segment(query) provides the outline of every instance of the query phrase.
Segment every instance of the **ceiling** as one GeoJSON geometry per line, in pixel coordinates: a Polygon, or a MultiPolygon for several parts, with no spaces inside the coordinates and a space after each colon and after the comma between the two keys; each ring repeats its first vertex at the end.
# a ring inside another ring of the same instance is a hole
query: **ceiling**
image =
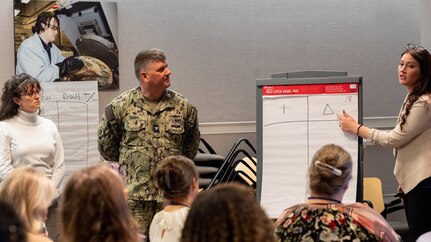
{"type": "Polygon", "coordinates": [[[31,0],[27,3],[21,2],[21,0],[15,0],[15,2],[14,6],[16,10],[20,10],[20,11],[15,17],[15,27],[19,27],[19,25],[26,25],[33,24],[39,14],[45,11],[54,11],[53,7],[51,6],[55,5],[55,1],[33,0],[31,0]]]}

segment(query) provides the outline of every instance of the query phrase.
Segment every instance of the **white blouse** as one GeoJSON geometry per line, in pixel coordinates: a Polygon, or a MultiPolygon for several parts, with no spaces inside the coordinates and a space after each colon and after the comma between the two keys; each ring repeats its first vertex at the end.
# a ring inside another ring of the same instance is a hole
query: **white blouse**
{"type": "Polygon", "coordinates": [[[150,226],[149,237],[151,242],[175,242],[180,241],[181,235],[182,230],[187,216],[189,211],[189,207],[184,207],[173,211],[168,212],[163,210],[157,213],[154,217],[150,226]]]}

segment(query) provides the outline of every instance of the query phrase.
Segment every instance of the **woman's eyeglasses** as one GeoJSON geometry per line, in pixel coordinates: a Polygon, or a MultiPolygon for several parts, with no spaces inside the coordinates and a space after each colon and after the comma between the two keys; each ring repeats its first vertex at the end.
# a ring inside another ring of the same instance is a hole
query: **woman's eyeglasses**
{"type": "Polygon", "coordinates": [[[406,49],[411,49],[416,51],[420,51],[427,50],[426,48],[422,46],[418,46],[414,44],[410,43],[406,45],[406,49]]]}
{"type": "Polygon", "coordinates": [[[27,96],[35,98],[37,96],[35,95],[42,96],[43,94],[43,90],[41,89],[38,90],[25,93],[21,93],[21,96],[27,96]]]}

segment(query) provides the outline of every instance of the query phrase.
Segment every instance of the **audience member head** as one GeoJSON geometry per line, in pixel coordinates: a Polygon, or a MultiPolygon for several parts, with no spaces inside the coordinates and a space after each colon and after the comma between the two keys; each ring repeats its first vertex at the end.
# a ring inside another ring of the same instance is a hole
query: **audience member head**
{"type": "Polygon", "coordinates": [[[54,199],[56,198],[57,194],[55,186],[51,180],[42,172],[31,167],[18,167],[13,170],[6,178],[1,187],[0,194],[0,198],[12,205],[22,220],[27,232],[34,233],[36,234],[46,232],[45,229],[44,223],[48,215],[48,209],[54,199]]]}
{"type": "Polygon", "coordinates": [[[193,203],[190,210],[182,232],[181,242],[198,242],[202,241],[211,242],[228,242],[232,241],[239,242],[271,242],[275,241],[273,223],[267,216],[256,200],[251,189],[242,185],[231,183],[225,183],[217,186],[207,191],[201,192],[197,197],[193,203]]]}
{"type": "Polygon", "coordinates": [[[40,96],[41,88],[40,84],[38,80],[28,75],[28,74],[23,73],[18,75],[12,76],[9,80],[5,82],[3,89],[3,93],[1,98],[0,115],[0,121],[5,120],[11,118],[17,114],[19,109],[29,112],[33,112],[40,108],[40,96]]]}
{"type": "Polygon", "coordinates": [[[199,183],[198,185],[199,174],[195,165],[193,161],[185,157],[181,156],[170,156],[163,159],[157,168],[154,173],[154,178],[159,188],[162,190],[164,198],[170,203],[173,204],[183,203],[188,197],[192,201],[199,191],[199,183]]]}
{"type": "Polygon", "coordinates": [[[89,241],[95,241],[114,242],[118,241],[129,242],[133,242],[138,241],[138,227],[130,212],[127,202],[127,196],[124,182],[117,171],[104,164],[101,164],[79,170],[73,173],[69,179],[64,190],[60,207],[60,218],[62,241],[68,242],[89,241]]]}
{"type": "Polygon", "coordinates": [[[5,242],[27,242],[26,230],[21,219],[12,206],[6,202],[0,200],[0,241],[5,242]]]}
{"type": "Polygon", "coordinates": [[[135,74],[138,80],[141,80],[141,72],[142,70],[146,70],[151,63],[156,61],[160,61],[165,62],[166,60],[166,56],[164,52],[158,49],[153,48],[153,49],[146,50],[142,51],[135,57],[134,66],[135,70],[135,74]]]}
{"type": "Polygon", "coordinates": [[[331,196],[345,191],[351,178],[352,166],[352,160],[350,154],[341,147],[334,144],[330,144],[322,146],[315,154],[309,168],[309,185],[312,193],[320,195],[327,195],[331,196]]]}

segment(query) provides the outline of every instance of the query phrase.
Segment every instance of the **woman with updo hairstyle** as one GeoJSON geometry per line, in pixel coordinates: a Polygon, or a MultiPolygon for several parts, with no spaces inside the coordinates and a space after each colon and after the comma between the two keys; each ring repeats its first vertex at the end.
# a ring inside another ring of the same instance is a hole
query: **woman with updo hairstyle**
{"type": "Polygon", "coordinates": [[[328,145],[321,148],[320,151],[315,154],[309,168],[309,177],[310,189],[314,195],[319,196],[328,196],[326,195],[335,196],[337,200],[342,200],[342,195],[337,193],[345,192],[346,189],[351,178],[352,164],[352,160],[350,154],[345,151],[340,146],[332,145],[328,145]],[[341,176],[331,168],[335,167],[341,171],[341,176]]]}
{"type": "Polygon", "coordinates": [[[155,215],[150,226],[149,235],[150,242],[172,242],[179,241],[182,229],[191,205],[196,196],[199,192],[199,183],[198,185],[199,174],[193,161],[183,156],[169,156],[161,161],[153,175],[157,185],[162,192],[165,200],[165,205],[164,209],[155,215]]]}
{"type": "Polygon", "coordinates": [[[274,226],[273,222],[258,203],[253,191],[249,187],[235,183],[224,183],[216,186],[206,191],[201,192],[193,203],[183,229],[182,234],[181,242],[275,242],[274,226]]]}
{"type": "Polygon", "coordinates": [[[277,220],[275,225],[276,229],[276,234],[280,242],[296,241],[399,241],[399,237],[382,216],[377,212],[366,205],[360,203],[348,204],[343,204],[342,200],[345,193],[348,188],[348,184],[351,178],[352,166],[352,159],[349,153],[339,146],[334,144],[330,144],[322,147],[316,152],[311,162],[309,170],[309,188],[310,194],[306,203],[295,205],[284,210],[277,220]]]}

